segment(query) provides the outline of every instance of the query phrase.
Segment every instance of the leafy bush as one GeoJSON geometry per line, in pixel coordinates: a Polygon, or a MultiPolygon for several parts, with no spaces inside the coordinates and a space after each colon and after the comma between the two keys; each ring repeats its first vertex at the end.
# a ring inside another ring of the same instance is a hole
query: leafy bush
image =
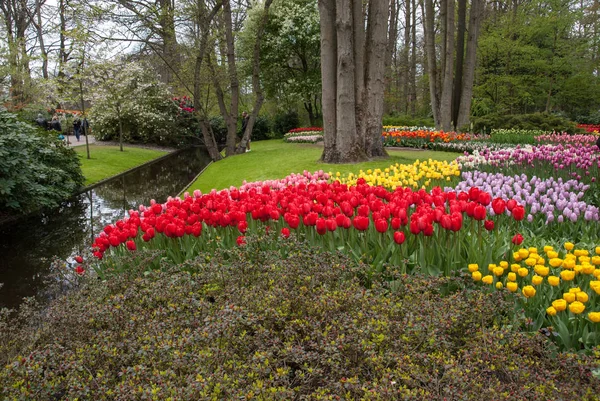
{"type": "Polygon", "coordinates": [[[324,252],[290,240],[280,240],[279,252],[266,252],[261,249],[267,238],[253,237],[242,248],[202,255],[196,261],[143,275],[143,254],[138,260],[139,269],[107,281],[85,280],[81,289],[57,300],[33,324],[9,324],[6,316],[0,322],[0,394],[7,399],[47,400],[52,399],[156,399],[193,400],[261,398],[270,400],[293,399],[318,400],[345,399],[460,399],[464,400],[503,399],[564,399],[593,400],[600,389],[600,382],[591,375],[599,364],[598,359],[576,354],[551,355],[542,334],[528,335],[510,328],[508,295],[463,289],[463,279],[409,277],[388,270],[385,277],[375,277],[369,289],[360,282],[363,267],[342,256],[324,252]]]}
{"type": "Polygon", "coordinates": [[[595,112],[588,115],[578,116],[576,121],[582,124],[587,124],[600,125],[600,110],[595,112]]]}
{"type": "Polygon", "coordinates": [[[179,106],[172,100],[170,91],[165,84],[161,83],[153,72],[140,63],[130,62],[123,66],[115,65],[95,65],[89,69],[96,85],[92,92],[93,98],[93,106],[90,112],[90,124],[93,132],[98,140],[119,140],[119,125],[118,110],[120,110],[124,141],[131,142],[152,143],[169,146],[178,146],[191,134],[183,130],[176,124],[176,120],[181,112],[179,106]]]}
{"type": "Polygon", "coordinates": [[[277,138],[283,138],[284,134],[297,127],[300,126],[300,120],[297,111],[289,111],[284,113],[276,115],[273,122],[273,130],[276,135],[277,133],[277,138]]]}
{"type": "Polygon", "coordinates": [[[433,119],[429,118],[405,116],[383,116],[383,126],[408,126],[431,127],[435,126],[433,119]]]}
{"type": "Polygon", "coordinates": [[[50,132],[39,130],[28,124],[17,120],[16,116],[4,110],[0,110],[0,211],[11,214],[27,213],[45,207],[56,207],[64,200],[73,194],[84,183],[84,178],[81,172],[79,159],[76,153],[70,148],[65,147],[63,142],[58,139],[55,132],[50,132]]]}
{"type": "Polygon", "coordinates": [[[270,122],[267,116],[258,116],[253,127],[251,139],[253,141],[258,141],[263,140],[270,139],[269,132],[270,134],[270,122]]]}
{"type": "Polygon", "coordinates": [[[511,115],[490,114],[480,117],[473,117],[472,120],[474,132],[489,134],[492,129],[511,129],[534,130],[540,130],[546,132],[550,132],[555,131],[560,132],[577,133],[581,130],[577,130],[575,123],[563,117],[545,113],[535,113],[531,114],[511,115]]]}

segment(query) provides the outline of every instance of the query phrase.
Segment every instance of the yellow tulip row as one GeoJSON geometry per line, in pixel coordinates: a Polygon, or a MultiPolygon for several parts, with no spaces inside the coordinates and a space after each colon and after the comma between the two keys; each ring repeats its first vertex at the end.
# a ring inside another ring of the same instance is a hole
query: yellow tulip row
{"type": "Polygon", "coordinates": [[[455,161],[449,162],[429,159],[425,161],[415,161],[412,165],[399,164],[397,163],[382,170],[378,168],[373,170],[369,169],[366,171],[360,170],[358,174],[351,173],[347,176],[343,176],[338,172],[329,174],[333,179],[349,185],[355,185],[360,178],[364,179],[368,184],[372,185],[383,186],[391,190],[394,190],[399,187],[410,187],[414,189],[430,189],[431,186],[437,185],[441,185],[445,182],[451,181],[453,177],[460,177],[460,169],[458,165],[455,161]]]}
{"type": "MultiPolygon", "coordinates": [[[[513,293],[519,290],[518,278],[521,278],[521,284],[529,284],[522,287],[522,293],[527,299],[536,296],[536,287],[542,285],[546,279],[547,284],[553,287],[558,287],[562,282],[580,286],[569,288],[569,292],[563,293],[562,298],[554,300],[545,312],[550,316],[554,316],[559,312],[565,311],[567,307],[572,314],[580,314],[584,312],[591,295],[600,295],[600,246],[595,248],[596,255],[590,257],[590,251],[583,249],[575,249],[574,243],[566,242],[565,246],[566,254],[561,259],[558,251],[551,246],[545,246],[543,250],[550,266],[546,266],[546,259],[539,254],[537,248],[523,248],[513,253],[512,257],[516,263],[510,264],[505,260],[497,264],[489,264],[488,269],[490,274],[484,275],[480,272],[477,264],[468,264],[468,269],[471,273],[473,280],[489,285],[495,284],[495,287],[499,290],[505,287],[513,293]],[[590,294],[579,287],[587,285],[591,288],[590,294]],[[506,274],[506,280],[501,280],[506,274]]],[[[600,312],[588,312],[588,319],[595,323],[600,322],[600,312]]]]}

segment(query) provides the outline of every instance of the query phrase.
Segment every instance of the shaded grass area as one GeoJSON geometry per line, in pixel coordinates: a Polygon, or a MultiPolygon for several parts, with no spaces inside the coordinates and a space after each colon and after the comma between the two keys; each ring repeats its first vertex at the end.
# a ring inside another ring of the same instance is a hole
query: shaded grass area
{"type": "Polygon", "coordinates": [[[327,164],[319,161],[323,150],[322,145],[285,143],[281,139],[252,142],[252,151],[244,154],[230,157],[210,165],[206,170],[189,188],[190,192],[196,189],[207,192],[214,188],[218,190],[235,186],[241,186],[244,180],[249,182],[283,178],[292,173],[301,173],[305,170],[312,172],[320,170],[327,172],[339,172],[343,175],[351,172],[357,173],[361,170],[387,167],[395,163],[410,164],[417,160],[425,160],[430,159],[451,161],[458,157],[457,153],[433,151],[407,150],[388,150],[390,158],[354,164],[327,164]]]}
{"type": "Polygon", "coordinates": [[[86,149],[84,145],[74,149],[78,154],[82,163],[81,168],[86,180],[84,185],[89,185],[118,174],[132,168],[167,154],[167,152],[163,151],[132,147],[125,147],[122,153],[117,146],[106,146],[90,145],[90,153],[91,159],[87,159],[86,149]]]}

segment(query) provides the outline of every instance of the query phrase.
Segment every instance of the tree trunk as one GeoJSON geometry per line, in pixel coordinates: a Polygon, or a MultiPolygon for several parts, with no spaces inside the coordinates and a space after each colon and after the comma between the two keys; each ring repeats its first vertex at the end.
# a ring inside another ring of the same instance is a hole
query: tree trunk
{"type": "Polygon", "coordinates": [[[48,79],[48,58],[46,48],[45,49],[44,36],[42,26],[41,7],[44,1],[40,0],[36,0],[36,10],[35,8],[36,21],[31,20],[35,26],[39,43],[40,53],[42,60],[42,74],[44,79],[48,79]]]}
{"type": "Polygon", "coordinates": [[[462,84],[461,98],[458,119],[456,124],[459,128],[468,124],[470,117],[470,112],[473,92],[474,78],[476,62],[476,54],[480,23],[482,18],[483,4],[482,0],[472,0],[470,15],[464,72],[464,76],[462,84]]]}
{"type": "Polygon", "coordinates": [[[409,102],[410,106],[410,115],[414,117],[416,114],[417,92],[416,89],[416,48],[417,44],[416,37],[416,14],[417,9],[416,4],[416,0],[412,0],[412,27],[411,56],[409,76],[410,76],[409,102]]]}
{"type": "Polygon", "coordinates": [[[175,30],[174,13],[175,12],[174,7],[173,0],[160,0],[157,2],[159,9],[156,11],[159,13],[158,20],[160,28],[159,32],[162,40],[162,48],[163,58],[167,65],[162,68],[161,80],[166,83],[169,84],[174,81],[173,72],[178,72],[180,68],[180,57],[177,48],[177,43],[175,30]]]}
{"type": "Polygon", "coordinates": [[[423,11],[424,25],[425,47],[426,52],[427,70],[429,77],[429,84],[432,112],[436,128],[440,128],[440,106],[438,86],[436,53],[435,48],[434,13],[434,9],[433,0],[424,0],[424,13],[423,11]]]}
{"type": "Polygon", "coordinates": [[[337,127],[336,123],[337,119],[336,101],[337,73],[337,56],[336,17],[336,7],[335,0],[318,0],[320,19],[320,29],[322,89],[322,103],[324,138],[324,151],[322,157],[323,161],[336,160],[340,157],[336,146],[337,138],[337,127]]]}
{"type": "Polygon", "coordinates": [[[382,122],[385,84],[384,80],[385,72],[385,62],[386,36],[389,7],[389,0],[370,0],[369,5],[367,39],[367,56],[368,64],[366,92],[367,103],[366,114],[365,151],[369,158],[376,157],[387,156],[381,139],[382,135],[382,122]]]}
{"type": "Polygon", "coordinates": [[[465,43],[466,19],[466,14],[467,0],[458,0],[458,12],[457,35],[456,52],[455,73],[451,112],[452,114],[452,120],[454,124],[453,128],[455,131],[458,127],[457,124],[461,97],[463,73],[465,43]]]}
{"type": "Polygon", "coordinates": [[[223,0],[223,12],[225,27],[225,32],[227,47],[227,63],[230,86],[231,96],[229,114],[225,116],[228,130],[227,135],[227,140],[226,155],[229,156],[235,154],[237,131],[237,122],[239,98],[239,84],[236,67],[232,17],[230,0],[223,0]]]}
{"type": "Polygon", "coordinates": [[[123,149],[123,132],[121,114],[120,106],[118,103],[116,108],[118,121],[119,127],[119,140],[120,150],[122,153],[123,149]]]}
{"type": "Polygon", "coordinates": [[[447,13],[446,18],[447,20],[445,32],[445,38],[441,38],[446,42],[443,66],[444,66],[442,92],[440,102],[440,118],[442,131],[451,131],[452,127],[452,118],[451,109],[452,99],[454,55],[454,34],[455,28],[454,24],[455,20],[454,5],[454,0],[443,0],[443,2],[447,3],[447,13]]]}
{"type": "MultiPolygon", "coordinates": [[[[393,72],[391,67],[394,54],[396,50],[396,45],[398,33],[398,0],[392,0],[391,3],[389,23],[390,21],[386,52],[385,63],[385,87],[387,92],[389,93],[391,87],[393,72]]],[[[384,102],[384,113],[390,113],[392,102],[384,102]]]]}
{"type": "Polygon", "coordinates": [[[315,127],[316,126],[316,122],[315,113],[313,109],[313,105],[311,100],[309,99],[308,101],[304,101],[303,103],[306,111],[307,111],[309,118],[309,123],[311,127],[315,127]]]}
{"type": "Polygon", "coordinates": [[[405,21],[404,38],[401,63],[402,65],[401,69],[403,78],[402,83],[401,109],[404,115],[408,113],[408,98],[410,75],[409,57],[410,51],[411,27],[411,0],[405,0],[405,21]]]}
{"type": "MultiPolygon", "coordinates": [[[[358,138],[364,137],[365,129],[364,112],[365,108],[364,99],[365,95],[366,65],[369,62],[368,57],[365,61],[365,42],[364,19],[363,0],[351,0],[347,1],[342,2],[351,7],[351,20],[350,24],[351,38],[351,43],[353,55],[354,79],[354,105],[355,125],[358,138]]],[[[347,118],[348,114],[342,111],[342,118],[347,118]]],[[[340,43],[340,32],[338,27],[338,46],[340,43]]],[[[341,11],[338,4],[337,13],[341,11]]],[[[338,49],[338,57],[341,56],[338,49]]],[[[339,72],[339,63],[338,65],[338,74],[339,72]]],[[[340,118],[340,113],[337,117],[340,118]]]]}
{"type": "Polygon", "coordinates": [[[237,153],[244,153],[250,140],[251,135],[256,119],[264,101],[264,97],[260,83],[260,55],[261,43],[264,32],[269,16],[269,9],[273,0],[266,0],[264,6],[264,12],[263,17],[256,34],[256,40],[253,53],[253,68],[252,83],[255,96],[255,102],[246,127],[239,145],[237,149],[237,153]]]}

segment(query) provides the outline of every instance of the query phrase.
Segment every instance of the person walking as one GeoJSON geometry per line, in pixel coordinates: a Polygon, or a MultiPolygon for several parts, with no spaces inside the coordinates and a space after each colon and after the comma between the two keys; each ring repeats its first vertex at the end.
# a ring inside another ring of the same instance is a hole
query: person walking
{"type": "MultiPolygon", "coordinates": [[[[249,119],[250,118],[247,112],[245,111],[243,111],[242,116],[242,138],[244,136],[249,119]]],[[[249,134],[248,141],[246,147],[246,152],[248,152],[251,150],[250,147],[250,136],[249,134]]]]}
{"type": "Polygon", "coordinates": [[[76,117],[73,123],[73,128],[74,134],[78,142],[80,141],[80,138],[82,123],[79,117],[76,117]]]}
{"type": "Polygon", "coordinates": [[[35,121],[38,126],[45,130],[47,130],[49,129],[48,122],[43,116],[41,113],[37,115],[37,119],[35,121]]]}

